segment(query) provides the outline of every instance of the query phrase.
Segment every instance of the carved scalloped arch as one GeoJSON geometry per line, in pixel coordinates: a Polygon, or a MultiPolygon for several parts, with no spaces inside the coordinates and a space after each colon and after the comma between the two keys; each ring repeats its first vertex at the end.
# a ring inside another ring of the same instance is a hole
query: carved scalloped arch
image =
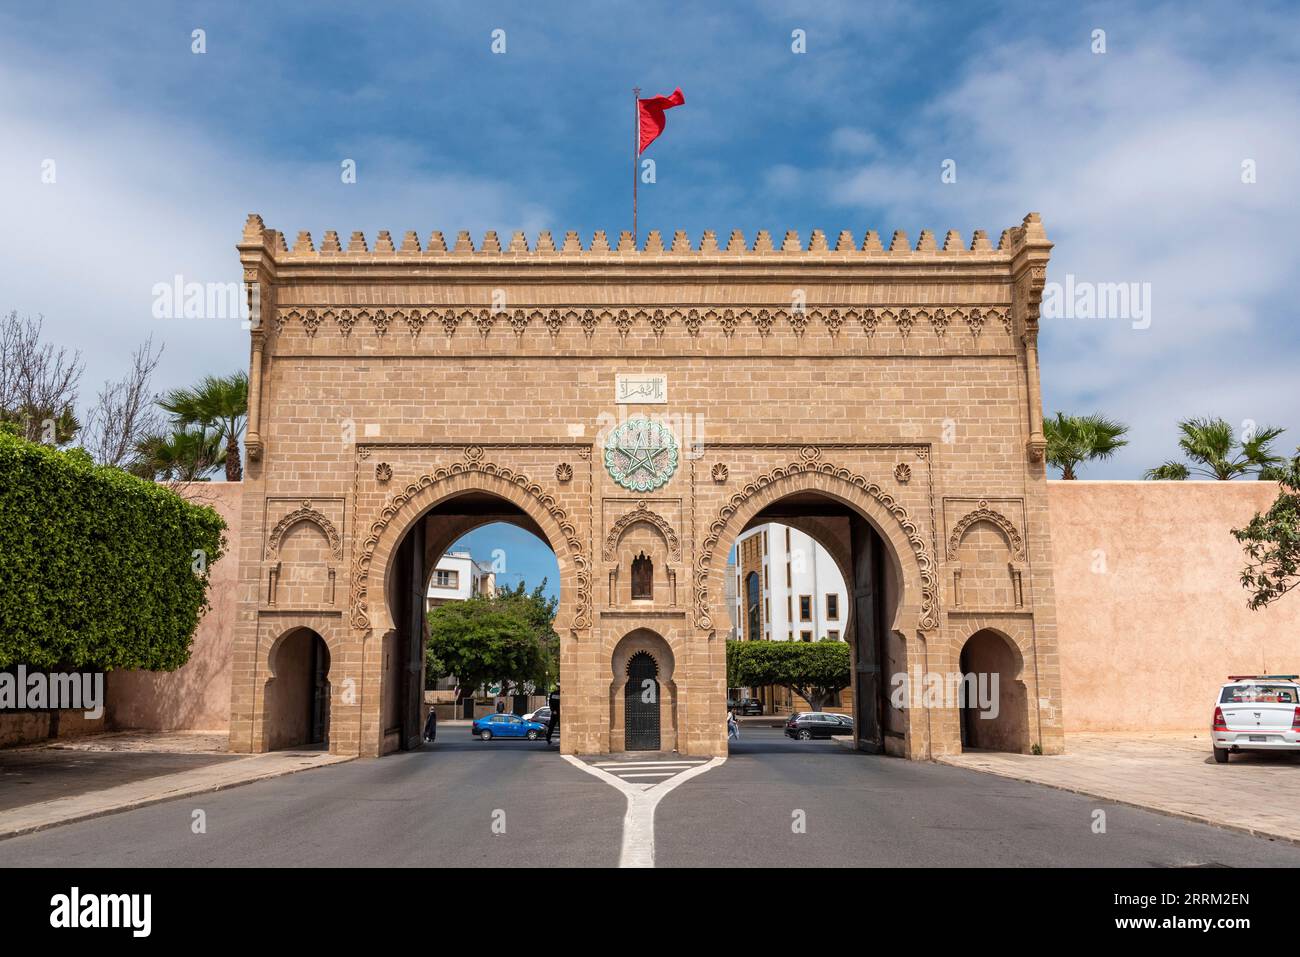
{"type": "Polygon", "coordinates": [[[921,533],[904,507],[867,478],[850,470],[814,458],[775,468],[752,481],[723,505],[712,523],[696,561],[694,586],[696,627],[710,632],[714,628],[709,610],[708,581],[717,545],[731,518],[751,499],[771,486],[805,474],[820,474],[844,481],[872,498],[892,516],[909,545],[917,566],[920,582],[921,600],[917,626],[920,631],[931,631],[938,627],[937,573],[935,563],[928,551],[921,533]]]}
{"type": "Polygon", "coordinates": [[[370,568],[376,549],[384,532],[411,499],[424,490],[465,474],[479,474],[491,476],[516,486],[546,512],[559,529],[574,567],[576,599],[572,629],[576,631],[591,627],[590,567],[576,528],[551,493],[539,484],[507,467],[481,461],[482,449],[470,446],[465,453],[467,459],[427,473],[394,494],[379,512],[379,516],[371,525],[353,566],[350,621],[353,627],[362,630],[370,629],[368,596],[370,568]]]}
{"type": "Polygon", "coordinates": [[[1011,521],[1003,514],[988,507],[987,502],[981,501],[978,507],[967,513],[955,524],[947,543],[947,556],[951,559],[956,558],[961,541],[966,531],[974,524],[981,521],[987,521],[999,528],[1005,536],[1014,558],[1022,560],[1026,554],[1022,537],[1011,521]]]}
{"type": "Polygon", "coordinates": [[[277,556],[283,537],[292,526],[304,521],[314,523],[321,529],[329,544],[334,560],[342,560],[342,539],[336,527],[325,515],[311,506],[310,500],[305,500],[302,506],[281,518],[269,535],[267,541],[268,556],[273,559],[277,556]]]}
{"type": "Polygon", "coordinates": [[[630,527],[638,523],[647,523],[658,529],[664,536],[667,541],[670,561],[680,562],[682,555],[680,540],[670,523],[660,514],[647,508],[644,502],[640,502],[638,507],[626,513],[613,523],[604,542],[602,557],[605,561],[613,560],[619,540],[630,527]]]}

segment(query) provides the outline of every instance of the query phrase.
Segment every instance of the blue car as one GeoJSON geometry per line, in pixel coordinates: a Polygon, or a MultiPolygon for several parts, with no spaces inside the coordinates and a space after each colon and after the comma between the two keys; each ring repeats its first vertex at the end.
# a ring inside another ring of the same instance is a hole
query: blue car
{"type": "Polygon", "coordinates": [[[525,738],[529,740],[536,740],[545,736],[546,726],[534,721],[530,721],[513,714],[499,713],[472,721],[471,734],[485,741],[495,738],[525,738]]]}

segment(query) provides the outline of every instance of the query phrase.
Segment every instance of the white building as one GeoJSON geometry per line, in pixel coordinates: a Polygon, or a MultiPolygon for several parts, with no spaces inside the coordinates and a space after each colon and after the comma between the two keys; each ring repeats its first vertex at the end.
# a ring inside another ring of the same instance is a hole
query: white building
{"type": "Polygon", "coordinates": [[[431,577],[426,598],[426,608],[433,608],[448,601],[463,600],[479,595],[493,597],[496,591],[495,576],[490,564],[474,560],[468,551],[449,551],[440,558],[431,577]]]}
{"type": "Polygon", "coordinates": [[[826,638],[843,640],[848,608],[847,589],[839,569],[827,551],[806,533],[775,523],[756,526],[737,538],[737,562],[729,567],[735,594],[732,617],[737,639],[794,640],[812,641],[826,638]]]}
{"type": "MultiPolygon", "coordinates": [[[[844,641],[850,600],[840,570],[828,552],[808,534],[781,524],[771,523],[754,527],[737,538],[733,561],[728,564],[727,598],[732,620],[732,636],[737,640],[812,641],[827,639],[844,641]]],[[[807,709],[809,703],[786,688],[769,687],[748,689],[730,689],[734,697],[754,696],[762,702],[764,713],[781,713],[807,709]]],[[[851,696],[846,689],[827,710],[851,711],[851,696]]]]}

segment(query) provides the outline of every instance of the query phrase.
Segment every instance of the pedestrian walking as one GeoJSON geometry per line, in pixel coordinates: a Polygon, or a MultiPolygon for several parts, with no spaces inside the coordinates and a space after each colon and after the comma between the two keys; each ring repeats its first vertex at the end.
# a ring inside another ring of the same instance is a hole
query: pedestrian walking
{"type": "Polygon", "coordinates": [[[733,710],[729,710],[727,717],[728,740],[733,739],[740,740],[738,720],[733,710]]]}
{"type": "Polygon", "coordinates": [[[429,712],[424,729],[423,736],[423,740],[430,743],[434,742],[436,738],[437,722],[436,706],[431,706],[429,712]]]}
{"type": "Polygon", "coordinates": [[[553,734],[558,729],[560,709],[560,691],[558,685],[555,690],[549,696],[548,703],[550,710],[550,715],[547,728],[546,739],[548,745],[551,743],[553,734]]]}

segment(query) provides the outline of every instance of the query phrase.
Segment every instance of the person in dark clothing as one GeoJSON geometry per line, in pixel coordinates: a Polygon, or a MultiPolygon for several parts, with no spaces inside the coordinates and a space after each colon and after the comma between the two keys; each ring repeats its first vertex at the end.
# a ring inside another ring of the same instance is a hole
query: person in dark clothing
{"type": "Polygon", "coordinates": [[[550,709],[550,716],[547,729],[546,738],[548,745],[551,743],[553,735],[558,727],[559,722],[560,704],[560,694],[558,686],[550,695],[548,701],[548,705],[550,709]]]}
{"type": "Polygon", "coordinates": [[[436,738],[437,720],[436,707],[431,707],[426,722],[423,734],[423,738],[425,742],[434,742],[436,738]]]}

